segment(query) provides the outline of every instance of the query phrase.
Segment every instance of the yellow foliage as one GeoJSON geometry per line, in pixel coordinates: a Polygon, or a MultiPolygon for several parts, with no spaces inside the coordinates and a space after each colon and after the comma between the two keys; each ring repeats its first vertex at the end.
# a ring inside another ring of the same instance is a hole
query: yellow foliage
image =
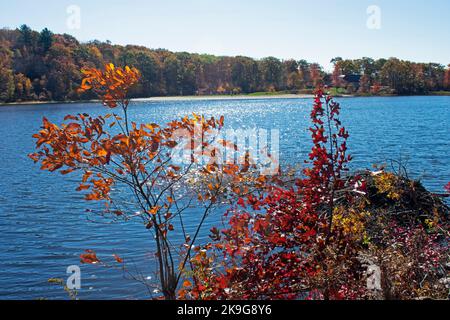
{"type": "Polygon", "coordinates": [[[368,243],[369,239],[365,229],[365,224],[366,218],[370,216],[370,213],[366,211],[358,212],[353,209],[349,209],[342,207],[338,207],[334,209],[333,222],[333,230],[340,230],[344,236],[349,237],[355,240],[362,240],[368,243]]]}
{"type": "Polygon", "coordinates": [[[402,194],[401,190],[397,187],[398,179],[393,173],[382,173],[374,178],[375,181],[375,185],[379,193],[384,194],[386,194],[389,199],[399,201],[402,195],[402,194]]]}

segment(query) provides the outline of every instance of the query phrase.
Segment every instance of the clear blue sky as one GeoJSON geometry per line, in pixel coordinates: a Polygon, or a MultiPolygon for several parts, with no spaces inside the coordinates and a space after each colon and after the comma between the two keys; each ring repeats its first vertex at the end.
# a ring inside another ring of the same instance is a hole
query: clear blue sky
{"type": "Polygon", "coordinates": [[[154,48],[223,55],[243,55],[259,58],[272,55],[281,58],[305,59],[320,63],[328,68],[330,59],[337,56],[345,58],[357,58],[365,56],[376,58],[394,56],[415,61],[450,63],[450,0],[409,1],[403,0],[214,0],[42,0],[0,0],[0,27],[15,28],[24,23],[38,30],[47,27],[57,33],[69,33],[84,41],[96,39],[109,40],[116,44],[136,44],[154,48]],[[375,30],[367,28],[367,8],[371,5],[377,5],[381,10],[381,29],[375,30]],[[66,10],[69,5],[77,5],[81,10],[81,29],[69,29],[66,22],[68,17],[66,10]]]}

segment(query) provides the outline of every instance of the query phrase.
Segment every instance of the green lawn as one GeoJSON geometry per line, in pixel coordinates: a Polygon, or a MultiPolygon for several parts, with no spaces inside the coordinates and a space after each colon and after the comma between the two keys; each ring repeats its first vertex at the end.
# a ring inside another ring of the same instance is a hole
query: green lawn
{"type": "Polygon", "coordinates": [[[278,95],[291,94],[291,92],[287,91],[277,91],[275,92],[259,92],[249,93],[248,96],[274,96],[278,95]]]}
{"type": "Polygon", "coordinates": [[[432,94],[430,95],[446,96],[450,96],[450,91],[435,91],[430,93],[432,94]]]}

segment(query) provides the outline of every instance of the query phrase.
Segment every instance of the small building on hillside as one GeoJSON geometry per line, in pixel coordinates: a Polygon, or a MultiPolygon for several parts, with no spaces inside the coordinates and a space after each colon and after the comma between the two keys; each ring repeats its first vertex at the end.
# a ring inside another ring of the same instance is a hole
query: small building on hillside
{"type": "Polygon", "coordinates": [[[344,85],[347,89],[348,91],[357,92],[360,86],[360,81],[362,76],[357,74],[349,74],[347,75],[341,75],[340,77],[344,85]]]}
{"type": "Polygon", "coordinates": [[[357,74],[351,74],[349,75],[342,75],[341,78],[348,83],[359,84],[362,76],[357,74]]]}

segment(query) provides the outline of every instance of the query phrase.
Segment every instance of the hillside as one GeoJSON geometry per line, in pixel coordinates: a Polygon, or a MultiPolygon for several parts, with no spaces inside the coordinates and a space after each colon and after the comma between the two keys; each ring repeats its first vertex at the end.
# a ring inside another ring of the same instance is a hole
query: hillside
{"type": "Polygon", "coordinates": [[[41,101],[59,101],[89,99],[93,96],[77,94],[77,89],[81,81],[81,69],[88,67],[101,67],[106,63],[134,66],[142,72],[143,80],[137,88],[131,93],[133,97],[229,94],[282,91],[287,92],[297,92],[313,88],[322,83],[339,88],[336,92],[347,93],[374,94],[381,93],[414,94],[425,94],[435,91],[444,91],[450,89],[450,72],[445,66],[433,63],[414,63],[393,58],[376,60],[368,58],[353,60],[334,59],[335,69],[333,73],[327,74],[320,65],[302,60],[282,60],[272,57],[257,60],[244,56],[231,57],[194,54],[183,52],[174,53],[163,49],[152,49],[132,45],[124,46],[114,45],[109,42],[92,41],[87,43],[81,43],[72,36],[65,34],[54,34],[47,29],[37,32],[24,25],[15,30],[0,29],[0,102],[41,101]],[[341,75],[357,74],[360,78],[359,82],[346,82],[341,75]]]}

